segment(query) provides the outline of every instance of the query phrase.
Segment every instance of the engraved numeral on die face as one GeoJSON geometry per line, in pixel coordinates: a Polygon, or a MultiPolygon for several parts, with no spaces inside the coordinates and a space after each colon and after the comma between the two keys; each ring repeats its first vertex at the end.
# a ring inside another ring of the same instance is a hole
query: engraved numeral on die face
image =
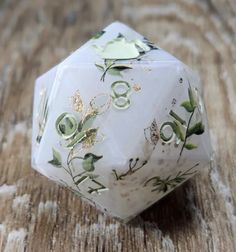
{"type": "Polygon", "coordinates": [[[75,184],[78,186],[87,181],[88,182],[92,182],[92,183],[97,185],[98,187],[95,188],[91,186],[88,186],[88,188],[87,192],[91,194],[96,193],[98,194],[104,191],[110,190],[109,189],[99,182],[93,178],[89,175],[85,175],[81,174],[75,177],[79,177],[75,179],[75,184]]]}
{"type": "Polygon", "coordinates": [[[130,106],[131,102],[129,98],[129,97],[131,93],[131,87],[129,83],[125,81],[120,80],[120,81],[113,82],[111,86],[112,92],[112,97],[113,105],[118,109],[126,109],[130,106]]]}
{"type": "Polygon", "coordinates": [[[109,189],[107,188],[99,182],[94,179],[90,180],[97,185],[99,186],[96,188],[89,187],[88,193],[92,194],[94,193],[98,193],[98,194],[103,191],[107,191],[109,189]]]}

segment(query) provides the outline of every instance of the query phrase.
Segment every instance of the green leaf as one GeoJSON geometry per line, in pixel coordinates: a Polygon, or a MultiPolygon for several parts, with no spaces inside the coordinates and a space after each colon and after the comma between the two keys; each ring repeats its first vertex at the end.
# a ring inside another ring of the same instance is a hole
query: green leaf
{"type": "Polygon", "coordinates": [[[144,38],[143,42],[147,45],[148,45],[151,50],[155,50],[159,49],[154,43],[150,41],[146,38],[144,38]]]}
{"type": "Polygon", "coordinates": [[[92,157],[93,161],[96,162],[102,158],[104,157],[102,156],[98,156],[92,153],[87,153],[86,155],[85,153],[84,159],[86,159],[92,157]]]}
{"type": "Polygon", "coordinates": [[[131,59],[136,58],[139,56],[139,52],[135,45],[136,44],[132,41],[129,41],[123,37],[119,37],[117,38],[112,40],[108,42],[107,43],[106,45],[101,48],[96,48],[96,50],[100,55],[103,59],[109,59],[113,60],[122,59],[131,59]]]}
{"type": "Polygon", "coordinates": [[[187,137],[188,137],[194,134],[199,135],[203,134],[204,132],[204,126],[201,121],[199,122],[198,122],[187,130],[187,137]]]}
{"type": "Polygon", "coordinates": [[[161,184],[161,178],[158,176],[156,176],[154,181],[152,185],[152,186],[156,186],[161,184]]]}
{"type": "Polygon", "coordinates": [[[137,40],[134,41],[136,46],[139,50],[140,52],[144,52],[144,53],[150,50],[150,48],[146,43],[142,41],[137,39],[137,40]]]}
{"type": "Polygon", "coordinates": [[[121,33],[119,33],[117,37],[118,38],[125,38],[125,36],[121,33]]]}
{"type": "Polygon", "coordinates": [[[167,185],[164,181],[163,183],[159,188],[159,192],[163,192],[162,191],[165,193],[168,189],[168,183],[167,185]]]}
{"type": "Polygon", "coordinates": [[[188,144],[185,144],[184,148],[186,148],[188,150],[196,149],[197,147],[197,145],[190,143],[186,143],[188,144]]]}
{"type": "Polygon", "coordinates": [[[119,70],[114,68],[110,68],[106,71],[111,75],[117,76],[121,76],[122,78],[122,76],[119,70]]]}
{"type": "Polygon", "coordinates": [[[124,70],[131,69],[132,69],[132,67],[127,65],[118,64],[116,65],[112,65],[113,63],[115,61],[111,61],[112,63],[106,63],[108,64],[108,68],[107,72],[112,75],[121,76],[122,76],[120,72],[124,70]],[[110,66],[112,67],[109,67],[110,66]]]}
{"type": "Polygon", "coordinates": [[[84,159],[82,163],[82,166],[85,171],[91,172],[95,170],[94,163],[96,162],[104,156],[98,156],[92,153],[87,153],[86,155],[85,153],[84,159]]]}
{"type": "Polygon", "coordinates": [[[40,143],[42,138],[41,134],[40,136],[39,134],[36,139],[37,142],[40,143]]]}
{"type": "Polygon", "coordinates": [[[98,64],[95,63],[95,65],[99,70],[104,71],[104,67],[102,65],[98,64]]]}
{"type": "Polygon", "coordinates": [[[105,32],[104,30],[98,32],[91,38],[93,39],[97,39],[101,37],[105,32]]]}
{"type": "Polygon", "coordinates": [[[190,86],[188,89],[189,100],[192,107],[194,109],[197,105],[193,94],[192,89],[190,86]]]}
{"type": "Polygon", "coordinates": [[[187,112],[191,112],[190,113],[194,111],[194,110],[190,102],[191,101],[183,101],[185,102],[181,103],[180,107],[181,106],[185,108],[187,112]]]}
{"type": "Polygon", "coordinates": [[[106,67],[110,67],[113,63],[114,65],[115,60],[113,59],[105,59],[104,62],[106,67]]]}
{"type": "Polygon", "coordinates": [[[121,71],[128,69],[132,69],[132,67],[128,65],[124,65],[118,64],[120,65],[117,64],[113,66],[112,65],[110,69],[115,69],[121,71]]]}
{"type": "Polygon", "coordinates": [[[61,167],[61,157],[60,153],[53,148],[52,151],[53,149],[53,159],[47,162],[57,167],[61,167]]]}

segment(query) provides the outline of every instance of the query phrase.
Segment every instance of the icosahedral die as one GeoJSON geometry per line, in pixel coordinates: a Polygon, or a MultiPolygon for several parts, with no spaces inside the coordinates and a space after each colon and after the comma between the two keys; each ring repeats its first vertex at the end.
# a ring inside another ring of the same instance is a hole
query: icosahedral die
{"type": "Polygon", "coordinates": [[[59,64],[41,76],[36,80],[34,100],[33,119],[32,154],[32,167],[52,180],[68,188],[77,194],[83,199],[105,212],[126,222],[160,199],[208,164],[210,160],[211,152],[206,114],[202,97],[202,90],[198,76],[182,62],[125,25],[116,21],[97,34],[80,48],[59,64]]]}

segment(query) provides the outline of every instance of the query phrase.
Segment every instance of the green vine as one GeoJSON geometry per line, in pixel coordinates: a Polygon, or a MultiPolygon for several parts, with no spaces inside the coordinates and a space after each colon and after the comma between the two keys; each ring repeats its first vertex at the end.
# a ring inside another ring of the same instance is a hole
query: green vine
{"type": "Polygon", "coordinates": [[[197,148],[197,145],[187,141],[193,134],[198,135],[200,135],[204,133],[204,126],[202,122],[203,121],[200,121],[196,123],[191,127],[190,127],[193,116],[197,107],[197,103],[193,94],[192,88],[191,87],[189,83],[188,93],[189,99],[190,100],[184,101],[185,102],[181,103],[181,106],[185,108],[186,111],[190,113],[190,116],[188,122],[184,139],[183,144],[180,151],[178,160],[178,162],[183,152],[184,148],[188,150],[191,150],[197,148]]]}
{"type": "MultiPolygon", "coordinates": [[[[93,98],[90,102],[89,108],[85,112],[79,121],[74,114],[65,112],[59,115],[56,120],[55,125],[57,133],[61,137],[66,148],[70,149],[65,163],[64,165],[62,161],[61,155],[58,151],[53,148],[52,151],[52,160],[47,162],[55,167],[64,169],[64,170],[70,177],[78,191],[80,191],[80,185],[88,180],[92,183],[98,187],[89,187],[87,193],[100,193],[100,192],[108,189],[97,180],[98,175],[93,174],[95,167],[95,163],[100,160],[104,156],[99,156],[89,152],[83,156],[79,155],[74,155],[75,150],[79,145],[82,149],[86,149],[91,147],[95,144],[98,131],[98,128],[91,127],[92,124],[96,117],[102,113],[104,113],[109,107],[110,96],[103,94],[103,98],[106,98],[103,104],[98,103],[97,99],[101,98],[101,94],[93,98]],[[73,166],[73,161],[80,160],[83,171],[79,173],[75,172],[73,166]]],[[[78,89],[75,94],[72,98],[74,110],[78,112],[83,112],[84,106],[78,89]]]]}
{"type": "Polygon", "coordinates": [[[132,69],[132,67],[130,65],[126,64],[122,64],[116,63],[116,60],[111,60],[105,59],[104,61],[104,65],[99,64],[95,64],[95,65],[99,70],[103,72],[100,80],[104,82],[105,81],[105,77],[108,72],[111,75],[118,76],[122,77],[122,76],[121,72],[128,69],[132,69]]]}
{"type": "Polygon", "coordinates": [[[144,166],[146,165],[148,161],[147,160],[139,162],[140,161],[139,158],[133,159],[132,157],[129,161],[129,167],[127,171],[126,172],[119,175],[118,175],[116,170],[114,169],[112,170],[115,176],[116,180],[123,180],[126,176],[131,175],[138,171],[139,170],[144,166]]]}
{"type": "Polygon", "coordinates": [[[104,156],[98,156],[92,153],[86,153],[83,157],[81,156],[72,156],[73,150],[72,148],[67,156],[66,165],[63,165],[61,156],[59,152],[53,148],[53,159],[47,162],[49,163],[55,167],[64,169],[65,172],[70,176],[72,181],[74,185],[80,193],[80,188],[79,186],[84,182],[88,180],[89,180],[98,186],[99,187],[93,188],[95,187],[89,187],[87,192],[91,194],[95,192],[100,194],[100,192],[108,189],[98,181],[95,179],[99,176],[92,173],[95,169],[95,168],[94,164],[104,156]],[[73,172],[72,161],[78,159],[82,161],[82,165],[83,171],[79,173],[77,173],[73,172]]]}
{"type": "Polygon", "coordinates": [[[200,135],[204,133],[204,126],[201,120],[196,122],[192,127],[191,125],[198,106],[198,105],[194,95],[191,87],[189,83],[188,93],[188,97],[189,99],[181,103],[180,106],[182,107],[189,113],[189,117],[187,122],[184,120],[172,110],[171,109],[169,113],[172,118],[175,120],[171,122],[167,122],[163,123],[160,129],[160,136],[162,140],[166,143],[171,143],[174,139],[176,142],[176,148],[182,141],[182,146],[180,150],[179,156],[177,160],[178,163],[183,153],[184,149],[191,150],[195,149],[199,146],[189,141],[189,138],[193,135],[200,135]],[[172,130],[172,135],[171,133],[168,137],[164,132],[167,127],[170,127],[172,130]],[[183,133],[183,129],[185,129],[185,133],[183,133]]]}
{"type": "Polygon", "coordinates": [[[169,189],[173,189],[174,188],[185,180],[190,176],[197,172],[191,170],[193,169],[199,165],[199,163],[198,163],[196,164],[184,172],[180,171],[179,171],[175,177],[167,176],[169,177],[163,178],[162,178],[158,176],[153,177],[147,180],[144,185],[145,187],[152,182],[153,182],[152,185],[154,188],[150,191],[154,192],[155,191],[166,193],[169,189]]]}
{"type": "Polygon", "coordinates": [[[112,40],[108,41],[104,46],[92,45],[97,52],[104,60],[104,64],[94,64],[98,69],[103,72],[100,80],[104,82],[106,74],[108,73],[111,75],[122,76],[121,72],[128,69],[132,69],[131,64],[123,64],[116,62],[119,60],[128,60],[133,59],[140,60],[140,57],[151,50],[155,50],[159,48],[151,42],[146,39],[148,38],[143,38],[143,40],[138,39],[134,40],[128,40],[123,34],[119,33],[117,37],[112,40]]]}

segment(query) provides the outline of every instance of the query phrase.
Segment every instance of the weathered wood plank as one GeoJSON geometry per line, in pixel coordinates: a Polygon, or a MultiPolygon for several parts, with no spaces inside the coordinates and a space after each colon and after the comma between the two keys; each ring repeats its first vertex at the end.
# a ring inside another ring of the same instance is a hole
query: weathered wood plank
{"type": "Polygon", "coordinates": [[[235,203],[236,181],[236,140],[236,70],[236,5],[234,0],[179,1],[151,0],[144,1],[138,0],[117,1],[101,0],[96,2],[91,0],[70,1],[48,1],[13,0],[0,2],[0,160],[0,251],[152,251],[236,251],[236,208],[235,203]],[[210,129],[216,160],[211,169],[203,171],[188,182],[142,214],[129,224],[124,225],[105,216],[81,201],[72,193],[56,185],[32,170],[30,166],[30,151],[32,96],[35,77],[44,72],[86,41],[95,32],[115,19],[127,23],[191,66],[199,72],[204,83],[205,99],[208,112],[210,129]]]}

